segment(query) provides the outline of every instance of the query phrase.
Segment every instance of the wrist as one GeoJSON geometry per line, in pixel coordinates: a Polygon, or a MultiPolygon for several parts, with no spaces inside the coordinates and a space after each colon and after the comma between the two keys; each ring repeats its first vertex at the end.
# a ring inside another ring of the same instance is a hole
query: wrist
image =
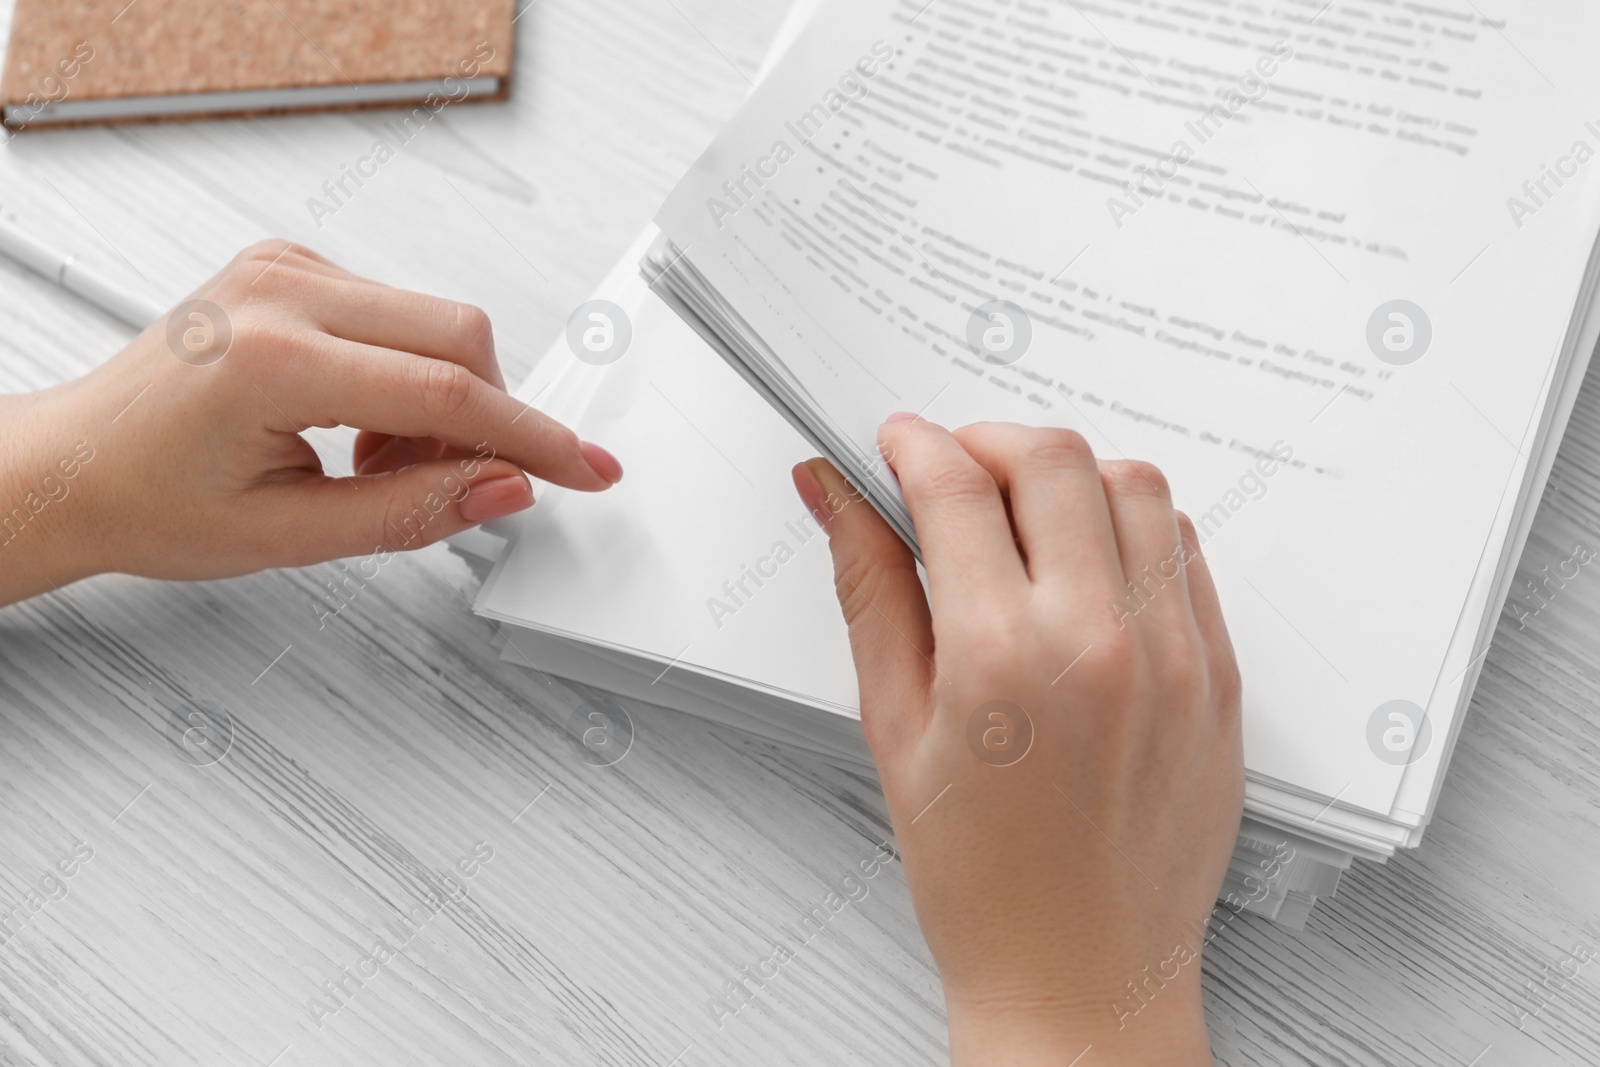
{"type": "Polygon", "coordinates": [[[1192,975],[1164,983],[1156,995],[1146,991],[1132,1001],[1125,991],[1082,996],[1074,1000],[1020,995],[963,1000],[946,995],[952,1067],[1063,1067],[1091,1048],[1094,1053],[1083,1061],[1118,1067],[1208,1067],[1212,1064],[1197,966],[1192,975]]]}
{"type": "Polygon", "coordinates": [[[5,427],[5,448],[0,457],[0,604],[11,603],[58,588],[95,573],[83,536],[82,470],[96,456],[92,443],[73,435],[72,425],[63,415],[65,386],[36,393],[0,397],[0,425],[5,427]]]}

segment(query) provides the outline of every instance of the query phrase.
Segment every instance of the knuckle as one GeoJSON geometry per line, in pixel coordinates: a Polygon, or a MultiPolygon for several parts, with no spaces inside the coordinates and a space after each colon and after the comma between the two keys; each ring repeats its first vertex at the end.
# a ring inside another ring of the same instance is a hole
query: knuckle
{"type": "Polygon", "coordinates": [[[531,423],[532,445],[540,454],[553,459],[571,459],[583,463],[581,449],[582,441],[576,432],[562,423],[547,419],[535,420],[529,418],[522,420],[521,425],[525,426],[531,423]]]}
{"type": "Polygon", "coordinates": [[[1034,431],[1029,434],[1023,445],[1023,460],[1030,466],[1044,468],[1078,468],[1094,463],[1092,448],[1082,434],[1072,430],[1063,429],[1034,431]]]}
{"type": "Polygon", "coordinates": [[[875,570],[866,558],[858,556],[840,560],[835,569],[835,588],[847,626],[853,627],[869,612],[873,610],[872,591],[876,581],[875,570]]]}
{"type": "Polygon", "coordinates": [[[1199,545],[1198,532],[1193,521],[1187,513],[1180,510],[1175,513],[1179,531],[1183,544],[1190,550],[1191,554],[1197,554],[1199,545]]]}
{"type": "Polygon", "coordinates": [[[271,261],[287,254],[295,247],[293,243],[287,240],[278,238],[271,238],[254,243],[241,251],[236,260],[247,262],[258,262],[271,261]]]}
{"type": "Polygon", "coordinates": [[[467,304],[455,304],[454,309],[454,331],[461,343],[472,352],[493,351],[493,326],[489,315],[482,309],[476,306],[467,304]]]}
{"type": "Polygon", "coordinates": [[[440,360],[430,360],[422,372],[422,398],[424,410],[431,418],[453,419],[459,416],[466,410],[474,395],[473,377],[467,369],[458,364],[440,360]]]}
{"type": "Polygon", "coordinates": [[[424,547],[436,541],[444,532],[433,513],[422,503],[401,493],[391,498],[385,506],[381,526],[375,533],[375,544],[384,544],[397,551],[408,551],[424,547]]]}
{"type": "MultiPolygon", "coordinates": [[[[274,363],[284,363],[307,347],[305,340],[268,316],[244,315],[233,321],[233,341],[230,354],[232,366],[236,366],[245,361],[253,363],[265,360],[274,363]]],[[[230,360],[222,360],[223,365],[229,364],[230,360]]]]}
{"type": "MultiPolygon", "coordinates": [[[[836,593],[847,624],[853,628],[858,621],[881,612],[883,598],[892,594],[894,581],[900,576],[902,565],[876,562],[865,555],[849,555],[836,558],[834,573],[836,593]]],[[[907,564],[904,569],[914,576],[915,564],[907,564]]]]}
{"type": "Polygon", "coordinates": [[[243,250],[222,270],[221,279],[243,293],[260,293],[271,287],[281,287],[281,283],[292,275],[291,270],[297,253],[307,259],[312,255],[303,247],[283,239],[271,239],[255,243],[243,250]]]}
{"type": "Polygon", "coordinates": [[[255,265],[258,272],[261,265],[273,263],[297,256],[308,259],[313,258],[309,250],[294,242],[278,237],[257,242],[242,250],[234,260],[235,264],[248,265],[255,265]]]}
{"type": "Polygon", "coordinates": [[[1171,688],[1179,692],[1196,692],[1205,680],[1204,649],[1197,634],[1173,633],[1166,638],[1160,651],[1157,672],[1171,688]]]}
{"type": "Polygon", "coordinates": [[[993,478],[974,463],[943,465],[919,479],[922,497],[930,502],[948,506],[975,506],[987,502],[997,491],[993,478]]]}
{"type": "Polygon", "coordinates": [[[1125,628],[1107,629],[1096,637],[1083,653],[1081,663],[1073,669],[1075,674],[1081,668],[1085,677],[1093,679],[1098,683],[1118,685],[1131,681],[1137,675],[1141,658],[1139,646],[1133,634],[1125,628]]]}
{"type": "Polygon", "coordinates": [[[1127,496],[1147,496],[1162,500],[1171,500],[1171,489],[1168,480],[1162,471],[1153,464],[1144,461],[1130,460],[1111,461],[1104,465],[1103,473],[1110,489],[1115,493],[1127,496]]]}

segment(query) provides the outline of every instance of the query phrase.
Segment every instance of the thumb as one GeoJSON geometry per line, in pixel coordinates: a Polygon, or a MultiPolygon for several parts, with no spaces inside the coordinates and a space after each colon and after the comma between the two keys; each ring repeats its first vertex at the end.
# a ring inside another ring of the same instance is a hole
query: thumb
{"type": "Polygon", "coordinates": [[[834,564],[836,589],[848,628],[860,688],[863,728],[878,763],[902,750],[922,734],[930,718],[928,693],[933,672],[934,639],[929,607],[912,552],[866,500],[827,460],[815,459],[794,467],[793,478],[802,499],[829,535],[834,564]]]}
{"type": "Polygon", "coordinates": [[[527,477],[516,465],[503,460],[484,461],[470,457],[441,459],[378,474],[338,478],[318,477],[282,487],[280,491],[293,497],[292,503],[280,504],[278,510],[291,521],[285,540],[294,547],[303,564],[382,552],[404,552],[422,548],[470,528],[526,509],[535,503],[527,477]]]}

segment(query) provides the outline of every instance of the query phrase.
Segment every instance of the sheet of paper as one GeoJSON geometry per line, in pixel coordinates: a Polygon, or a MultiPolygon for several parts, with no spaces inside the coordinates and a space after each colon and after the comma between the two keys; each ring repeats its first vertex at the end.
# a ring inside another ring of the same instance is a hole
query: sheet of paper
{"type": "Polygon", "coordinates": [[[1133,455],[1160,463],[1205,534],[1252,688],[1247,695],[1247,762],[1261,773],[1373,812],[1388,812],[1403,770],[1372,755],[1368,718],[1389,699],[1429,700],[1506,486],[1517,483],[1595,238],[1600,192],[1586,102],[1600,98],[1600,78],[1582,46],[1600,26],[1600,11],[1572,0],[1541,0],[1495,11],[1396,10],[1336,1],[1319,15],[1234,0],[1201,7],[1120,2],[1093,5],[843,0],[828,4],[664,208],[659,222],[692,267],[781,358],[783,379],[866,457],[883,416],[903,408],[951,423],[997,418],[1077,427],[1107,456],[1133,455]],[[1006,322],[986,312],[1007,300],[1010,337],[1031,333],[1029,345],[1005,347],[1006,322]]]}
{"type": "MultiPolygon", "coordinates": [[[[831,555],[824,536],[791,486],[790,468],[815,452],[767,406],[746,402],[746,387],[672,311],[646,291],[633,258],[623,260],[599,291],[630,319],[635,344],[614,365],[584,370],[593,400],[572,419],[585,436],[615,450],[628,475],[605,494],[569,494],[553,488],[532,512],[501,526],[513,542],[476,602],[479,613],[550,632],[576,635],[596,645],[639,653],[669,665],[686,663],[853,716],[858,693],[847,637],[833,592],[831,555]]],[[[559,343],[546,360],[563,356],[559,343]]]]}

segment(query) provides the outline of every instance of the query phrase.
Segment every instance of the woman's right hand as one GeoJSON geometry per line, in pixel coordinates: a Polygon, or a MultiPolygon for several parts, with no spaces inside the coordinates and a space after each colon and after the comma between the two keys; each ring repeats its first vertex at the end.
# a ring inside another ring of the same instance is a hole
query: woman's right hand
{"type": "Polygon", "coordinates": [[[1082,437],[1070,431],[981,423],[952,433],[925,420],[900,415],[879,433],[915,523],[926,566],[926,594],[912,554],[866,501],[823,459],[795,468],[797,489],[831,535],[838,588],[860,680],[863,726],[878,765],[917,914],[945,986],[953,1063],[1066,1065],[1092,1046],[1091,1063],[1197,1065],[1211,1062],[1200,996],[1200,948],[1237,834],[1243,795],[1239,676],[1216,591],[1189,520],[1175,513],[1164,477],[1147,463],[1097,462],[1082,437]]]}

